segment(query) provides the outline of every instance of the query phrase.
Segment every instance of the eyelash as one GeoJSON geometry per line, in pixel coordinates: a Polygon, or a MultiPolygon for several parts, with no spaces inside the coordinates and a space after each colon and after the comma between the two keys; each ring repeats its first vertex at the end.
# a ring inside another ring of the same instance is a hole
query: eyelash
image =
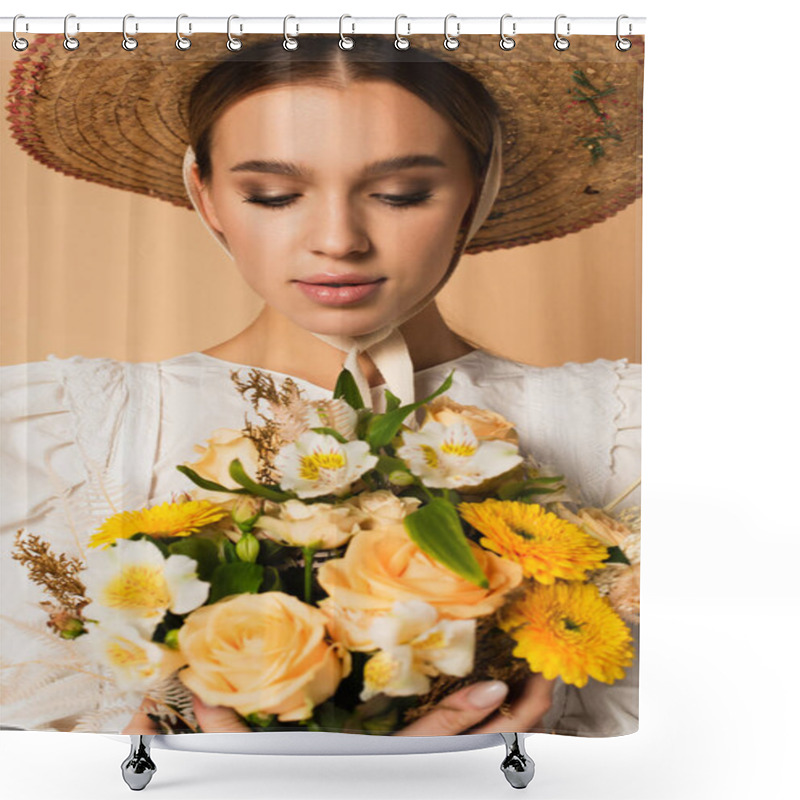
{"type": "MultiPolygon", "coordinates": [[[[387,201],[387,205],[395,209],[403,209],[419,205],[431,198],[433,192],[424,191],[405,195],[375,194],[370,196],[387,201]]],[[[290,206],[294,199],[302,195],[286,195],[271,197],[261,197],[254,194],[245,198],[244,202],[260,205],[277,210],[290,206]]]]}

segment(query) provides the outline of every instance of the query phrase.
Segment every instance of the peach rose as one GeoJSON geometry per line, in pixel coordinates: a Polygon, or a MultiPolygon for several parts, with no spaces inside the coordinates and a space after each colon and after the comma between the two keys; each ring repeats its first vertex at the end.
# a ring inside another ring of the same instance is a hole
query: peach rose
{"type": "Polygon", "coordinates": [[[342,679],[349,674],[351,667],[350,655],[340,643],[330,643],[326,638],[326,617],[320,610],[282,592],[268,592],[259,594],[238,594],[192,612],[177,635],[180,649],[189,667],[178,673],[182,682],[206,704],[231,707],[244,716],[252,713],[277,714],[280,721],[295,721],[308,718],[316,706],[333,695],[342,679]]]}
{"type": "Polygon", "coordinates": [[[461,577],[423,552],[411,539],[403,524],[399,523],[371,531],[360,532],[353,537],[343,558],[328,560],[318,568],[317,579],[329,596],[319,606],[328,616],[332,634],[349,648],[355,650],[375,650],[367,631],[375,617],[387,614],[398,601],[421,600],[435,607],[444,619],[470,619],[490,614],[505,602],[505,594],[520,584],[522,577],[521,565],[488,552],[470,541],[470,546],[489,582],[489,589],[484,589],[461,577]]]}
{"type": "MultiPolygon", "coordinates": [[[[259,453],[254,443],[240,430],[222,428],[216,430],[207,441],[207,446],[195,445],[194,450],[202,456],[198,461],[184,463],[205,479],[213,481],[224,486],[233,488],[237,485],[230,476],[229,469],[231,462],[238,458],[241,462],[246,472],[252,479],[256,480],[259,466],[259,453]]],[[[200,487],[194,487],[192,494],[197,499],[208,499],[224,507],[232,506],[241,499],[241,495],[204,490],[200,487]]]]}
{"type": "Polygon", "coordinates": [[[432,420],[448,426],[460,422],[466,422],[479,440],[497,440],[509,442],[519,445],[519,437],[512,423],[497,413],[472,405],[463,405],[456,402],[445,395],[436,398],[424,407],[425,415],[422,425],[432,420]]]}

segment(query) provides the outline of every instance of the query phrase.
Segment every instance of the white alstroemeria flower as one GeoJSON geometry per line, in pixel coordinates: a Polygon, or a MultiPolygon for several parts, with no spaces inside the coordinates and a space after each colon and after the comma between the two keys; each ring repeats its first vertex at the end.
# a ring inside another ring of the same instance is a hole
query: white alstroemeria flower
{"type": "Polygon", "coordinates": [[[308,498],[329,494],[342,495],[350,490],[352,483],[377,464],[378,458],[371,454],[367,442],[358,440],[341,444],[334,436],[307,431],[295,441],[283,447],[275,456],[274,465],[281,473],[280,488],[296,492],[299,497],[308,498]]]}
{"type": "Polygon", "coordinates": [[[425,601],[411,600],[394,604],[391,612],[374,620],[369,629],[369,636],[381,650],[366,662],[364,673],[364,688],[359,698],[364,701],[381,692],[390,696],[406,696],[426,693],[430,688],[430,676],[445,674],[461,677],[468,675],[473,670],[476,635],[476,620],[456,620],[438,619],[438,611],[425,601]]]}
{"type": "Polygon", "coordinates": [[[136,627],[122,622],[106,625],[90,625],[88,636],[80,637],[81,643],[95,661],[108,669],[112,674],[117,685],[124,691],[145,691],[165,679],[174,671],[185,664],[186,660],[181,653],[162,644],[153,642],[136,627]]]}
{"type": "Polygon", "coordinates": [[[486,479],[500,475],[512,469],[522,462],[517,445],[511,442],[496,440],[480,441],[467,423],[459,422],[447,426],[435,421],[430,421],[417,432],[405,430],[402,435],[403,443],[397,450],[397,455],[405,461],[413,473],[428,487],[456,489],[460,487],[478,485],[486,479]]]}
{"type": "Polygon", "coordinates": [[[106,622],[124,621],[137,627],[145,634],[150,634],[161,621],[168,610],[176,614],[186,614],[203,604],[208,596],[210,584],[197,578],[197,562],[188,556],[175,554],[165,558],[157,546],[146,540],[118,539],[115,546],[89,552],[87,559],[87,568],[81,576],[92,603],[87,607],[86,616],[106,622]]]}

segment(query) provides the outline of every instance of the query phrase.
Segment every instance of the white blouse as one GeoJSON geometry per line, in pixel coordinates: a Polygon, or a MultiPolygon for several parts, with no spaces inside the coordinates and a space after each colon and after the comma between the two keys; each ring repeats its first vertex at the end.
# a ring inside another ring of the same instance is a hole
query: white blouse
{"type": "MultiPolygon", "coordinates": [[[[47,596],[27,578],[25,567],[10,558],[17,529],[51,541],[54,551],[81,556],[91,533],[112,513],[159,504],[194,486],[175,466],[198,459],[194,446],[205,442],[217,428],[243,429],[246,418],[258,422],[252,406],[236,389],[229,374],[236,369],[244,380],[252,367],[193,352],[158,362],[123,362],[108,358],[59,357],[0,368],[0,501],[0,565],[2,569],[2,657],[4,665],[33,657],[37,641],[6,620],[28,620],[44,632],[46,616],[37,603],[47,596]]],[[[491,409],[515,423],[522,451],[564,476],[580,503],[601,506],[613,500],[640,476],[641,366],[622,359],[540,368],[477,351],[415,373],[416,397],[426,397],[454,368],[453,383],[447,395],[459,403],[491,409]]],[[[638,729],[638,657],[623,679],[609,686],[592,680],[581,691],[557,681],[553,705],[541,730],[588,736],[624,735],[638,729]]],[[[22,699],[0,710],[4,725],[39,730],[70,730],[70,720],[83,709],[71,708],[63,690],[51,709],[40,694],[36,715],[22,699]]],[[[331,391],[294,377],[307,400],[330,398],[331,391]]],[[[639,504],[638,488],[619,507],[639,504]]],[[[278,386],[286,374],[260,369],[273,375],[278,386]]],[[[374,402],[383,392],[383,385],[372,389],[374,402]]],[[[102,727],[101,732],[118,733],[119,728],[102,727]]]]}

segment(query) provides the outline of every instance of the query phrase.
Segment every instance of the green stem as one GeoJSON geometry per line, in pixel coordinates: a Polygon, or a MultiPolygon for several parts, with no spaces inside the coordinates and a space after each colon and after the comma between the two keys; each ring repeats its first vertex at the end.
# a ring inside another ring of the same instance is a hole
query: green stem
{"type": "Polygon", "coordinates": [[[312,578],[313,556],[316,551],[314,548],[306,547],[303,548],[304,560],[304,569],[305,577],[304,594],[305,602],[309,604],[311,603],[312,588],[312,578]]]}

